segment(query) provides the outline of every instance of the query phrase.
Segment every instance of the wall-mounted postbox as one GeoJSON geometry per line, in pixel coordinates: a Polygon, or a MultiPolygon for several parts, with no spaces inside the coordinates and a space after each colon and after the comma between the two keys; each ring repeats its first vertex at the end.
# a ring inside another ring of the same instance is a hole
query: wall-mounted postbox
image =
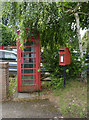
{"type": "Polygon", "coordinates": [[[65,47],[60,47],[59,50],[59,65],[69,65],[70,63],[70,55],[69,48],[65,47]]]}

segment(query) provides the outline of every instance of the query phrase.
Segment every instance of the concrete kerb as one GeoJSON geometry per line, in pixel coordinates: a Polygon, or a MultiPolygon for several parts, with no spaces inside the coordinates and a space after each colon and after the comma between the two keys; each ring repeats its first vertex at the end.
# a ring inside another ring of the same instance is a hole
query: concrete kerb
{"type": "MultiPolygon", "coordinates": [[[[12,101],[28,101],[33,100],[33,101],[38,99],[42,100],[43,99],[49,99],[49,95],[41,94],[39,92],[25,93],[20,93],[16,92],[13,97],[12,101]]],[[[50,95],[51,97],[51,94],[50,95]]]]}
{"type": "Polygon", "coordinates": [[[13,98],[12,102],[13,101],[26,100],[26,101],[36,99],[40,99],[40,96],[38,92],[30,93],[20,93],[16,92],[13,97],[13,98]]]}

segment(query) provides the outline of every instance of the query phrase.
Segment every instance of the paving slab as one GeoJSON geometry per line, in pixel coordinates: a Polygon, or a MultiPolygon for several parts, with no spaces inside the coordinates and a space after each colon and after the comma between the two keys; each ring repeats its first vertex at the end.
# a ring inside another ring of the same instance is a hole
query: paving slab
{"type": "Polygon", "coordinates": [[[54,103],[51,102],[47,99],[42,99],[44,100],[38,99],[33,99],[35,100],[23,101],[13,101],[3,102],[2,105],[2,117],[5,118],[56,118],[54,117],[58,118],[61,118],[62,116],[59,110],[54,104],[54,103]]]}
{"type": "Polygon", "coordinates": [[[14,98],[19,98],[17,99],[22,98],[27,99],[28,98],[32,99],[33,98],[37,98],[35,97],[39,96],[38,92],[30,93],[20,93],[16,92],[14,96],[14,98]]]}

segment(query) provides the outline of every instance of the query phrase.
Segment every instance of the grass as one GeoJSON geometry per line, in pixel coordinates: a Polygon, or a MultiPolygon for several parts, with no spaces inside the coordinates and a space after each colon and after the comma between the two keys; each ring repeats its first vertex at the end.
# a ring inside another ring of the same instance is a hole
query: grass
{"type": "Polygon", "coordinates": [[[78,81],[72,81],[66,85],[66,88],[62,89],[64,88],[62,88],[58,90],[58,89],[53,91],[53,96],[57,96],[59,98],[58,103],[60,110],[60,111],[65,118],[83,118],[87,117],[87,85],[85,85],[85,84],[78,81]]]}

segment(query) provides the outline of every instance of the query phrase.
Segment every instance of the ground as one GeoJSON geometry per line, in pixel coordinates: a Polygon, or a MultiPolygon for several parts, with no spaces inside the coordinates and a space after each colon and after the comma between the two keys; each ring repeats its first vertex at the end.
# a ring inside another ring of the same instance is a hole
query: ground
{"type": "Polygon", "coordinates": [[[38,99],[36,100],[35,98],[34,100],[26,101],[12,101],[4,102],[2,105],[2,117],[5,118],[56,118],[54,117],[58,118],[62,117],[62,116],[58,108],[56,107],[58,106],[53,105],[55,104],[51,102],[47,99],[42,99],[44,100],[38,99]]]}
{"type": "Polygon", "coordinates": [[[6,101],[2,103],[2,117],[5,118],[53,118],[57,117],[58,118],[62,117],[61,113],[58,106],[54,103],[56,102],[50,101],[50,99],[49,99],[47,94],[49,94],[51,93],[47,91],[49,90],[44,90],[44,93],[43,91],[39,92],[27,93],[18,93],[17,91],[17,87],[16,86],[17,82],[15,80],[11,79],[10,78],[9,89],[9,98],[11,98],[6,101]],[[16,91],[15,93],[14,92],[15,91],[16,91]],[[14,93],[14,94],[15,95],[12,94],[14,93]],[[13,97],[11,96],[13,95],[13,97]]]}
{"type": "Polygon", "coordinates": [[[4,118],[14,118],[12,117],[19,118],[86,118],[87,116],[87,84],[85,84],[82,82],[80,82],[80,78],[78,81],[78,79],[76,80],[71,80],[66,83],[66,87],[65,88],[55,89],[49,89],[49,85],[47,89],[47,83],[46,86],[43,87],[41,92],[27,93],[20,93],[16,92],[14,96],[14,99],[10,100],[6,102],[3,102],[2,107],[2,114],[4,118]]]}

